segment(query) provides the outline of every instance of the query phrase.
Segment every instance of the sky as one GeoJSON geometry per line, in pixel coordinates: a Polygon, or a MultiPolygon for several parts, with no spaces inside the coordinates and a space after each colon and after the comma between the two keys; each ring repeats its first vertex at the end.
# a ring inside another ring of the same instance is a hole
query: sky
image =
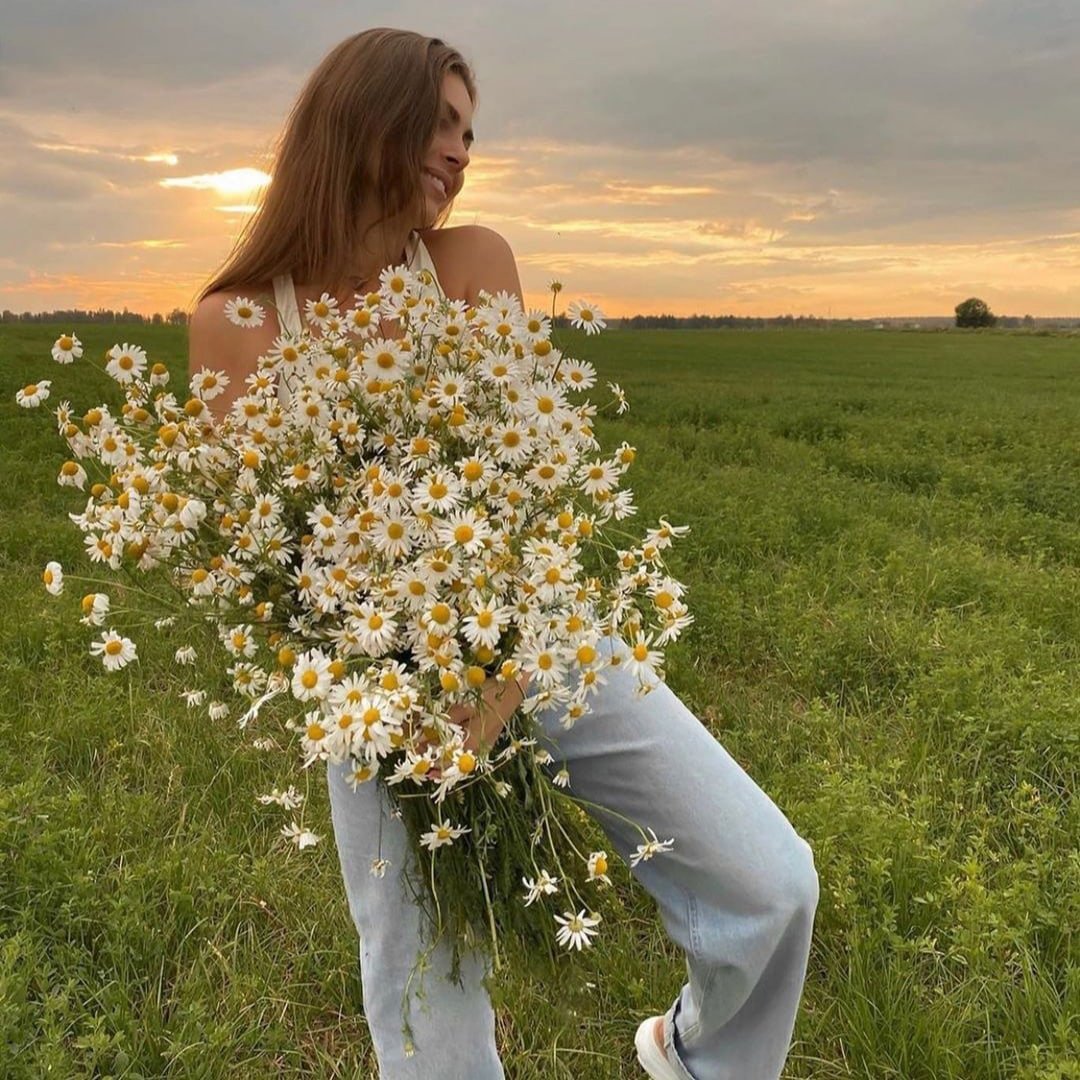
{"type": "Polygon", "coordinates": [[[515,252],[527,305],[550,308],[549,280],[563,281],[562,301],[585,298],[612,317],[641,313],[855,316],[948,315],[959,301],[976,294],[1000,314],[1080,315],[1080,4],[1075,0],[775,0],[573,1],[476,3],[237,0],[5,0],[0,35],[0,307],[17,311],[102,306],[148,312],[186,308],[227,255],[272,164],[271,146],[308,74],[336,42],[370,26],[393,26],[440,37],[459,49],[477,73],[472,159],[449,225],[482,224],[504,235],[515,252]]]}

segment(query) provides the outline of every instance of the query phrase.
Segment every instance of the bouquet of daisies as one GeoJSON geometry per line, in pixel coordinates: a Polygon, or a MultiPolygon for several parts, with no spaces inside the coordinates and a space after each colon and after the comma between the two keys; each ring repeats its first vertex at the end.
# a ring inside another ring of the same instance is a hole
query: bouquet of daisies
{"type": "MultiPolygon", "coordinates": [[[[409,834],[420,871],[414,887],[436,930],[431,947],[447,932],[454,948],[488,947],[498,968],[500,944],[513,939],[544,955],[588,945],[597,932],[596,889],[610,883],[606,851],[588,851],[583,814],[536,736],[537,711],[554,710],[564,728],[585,722],[613,653],[602,646],[609,636],[624,639],[643,694],[663,676],[663,650],[691,621],[681,586],[665,568],[664,551],[685,529],[662,521],[635,538],[620,524],[635,513],[631,493],[620,484],[636,453],[626,442],[604,455],[592,427],[598,407],[583,396],[598,381],[594,367],[557,349],[544,311],[524,311],[514,295],[483,293],[475,309],[441,295],[429,272],[385,269],[378,288],[343,313],[328,294],[308,305],[306,330],[277,338],[221,422],[207,406],[228,382],[223,372],[200,369],[177,397],[164,366],[126,342],[108,351],[104,371],[124,389],[123,407],[96,406],[78,417],[66,402],[55,413],[71,454],[57,479],[90,495],[74,515],[91,561],[143,586],[175,611],[157,623],[179,634],[178,663],[193,663],[209,626],[225,650],[224,672],[240,700],[238,738],[276,721],[293,731],[304,763],[345,763],[352,784],[384,783],[409,834]],[[508,691],[523,700],[495,737],[477,739],[463,717],[508,691]],[[403,329],[400,339],[379,334],[389,318],[403,329]]],[[[110,626],[110,596],[95,590],[81,600],[83,622],[102,631],[90,649],[113,671],[136,659],[136,643],[110,626]]],[[[261,325],[265,306],[240,296],[227,305],[226,315],[238,325],[261,325]]],[[[596,308],[577,303],[570,315],[591,334],[605,325],[596,308]]],[[[68,364],[82,354],[72,334],[54,343],[53,359],[68,364]]],[[[671,844],[641,829],[637,859],[650,857],[671,844]]],[[[319,838],[295,819],[282,832],[304,848],[319,838]]],[[[48,382],[19,391],[20,405],[36,406],[48,398],[48,382]]],[[[293,811],[301,801],[292,788],[262,798],[293,811]]],[[[51,562],[43,575],[50,592],[63,591],[63,569],[51,562]]],[[[621,388],[609,382],[615,414],[628,408],[621,388]]],[[[187,690],[188,703],[201,703],[204,689],[187,690]]],[[[210,712],[220,719],[230,707],[214,701],[210,712]]]]}

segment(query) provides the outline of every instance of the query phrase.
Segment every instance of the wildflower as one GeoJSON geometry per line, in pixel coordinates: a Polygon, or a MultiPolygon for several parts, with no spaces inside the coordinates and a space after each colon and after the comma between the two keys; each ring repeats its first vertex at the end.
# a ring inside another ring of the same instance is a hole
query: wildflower
{"type": "Polygon", "coordinates": [[[229,708],[227,704],[219,701],[213,701],[208,706],[208,716],[213,721],[219,721],[227,718],[229,712],[229,708]]]}
{"type": "Polygon", "coordinates": [[[110,601],[108,595],[103,593],[91,593],[85,595],[81,601],[81,609],[84,616],[79,620],[82,624],[90,626],[102,626],[108,614],[110,606],[110,601]]]}
{"type": "Polygon", "coordinates": [[[554,916],[555,920],[560,926],[556,936],[557,942],[564,945],[569,949],[581,950],[583,946],[591,946],[591,937],[596,935],[595,928],[601,920],[599,915],[588,916],[583,908],[577,915],[570,911],[565,912],[563,916],[554,916]]]}
{"type": "Polygon", "coordinates": [[[325,698],[332,682],[332,676],[330,672],[330,659],[318,650],[314,650],[304,653],[299,657],[294,667],[291,686],[294,697],[301,701],[325,698]]]}
{"type": "Polygon", "coordinates": [[[281,829],[281,835],[296,844],[297,848],[301,850],[317,845],[323,838],[308,830],[303,828],[295,822],[291,822],[281,829]]]}
{"type": "Polygon", "coordinates": [[[176,649],[174,656],[174,661],[178,664],[185,666],[193,664],[197,658],[197,652],[195,648],[189,645],[176,649]]]}
{"type": "Polygon", "coordinates": [[[83,345],[74,334],[60,336],[52,346],[51,355],[58,364],[66,365],[81,357],[83,353],[83,345]]]}
{"type": "Polygon", "coordinates": [[[184,700],[188,708],[195,708],[201,705],[205,698],[206,691],[199,689],[191,689],[181,692],[181,696],[184,700]]]}
{"type": "Polygon", "coordinates": [[[371,861],[370,874],[375,877],[380,878],[384,878],[387,868],[391,867],[391,862],[384,858],[378,857],[371,861]]]}
{"type": "Polygon", "coordinates": [[[423,846],[433,852],[440,846],[452,844],[458,838],[471,830],[467,828],[457,827],[447,823],[439,823],[435,828],[423,834],[420,839],[423,846]]]}
{"type": "Polygon", "coordinates": [[[610,886],[611,881],[606,872],[608,868],[607,852],[603,851],[591,852],[587,864],[588,872],[588,880],[593,881],[602,881],[610,886]]]}
{"type": "Polygon", "coordinates": [[[226,303],[224,312],[229,321],[238,326],[245,327],[258,328],[263,324],[265,316],[265,308],[245,297],[235,297],[226,303]]]}
{"type": "Polygon", "coordinates": [[[36,383],[30,383],[16,393],[16,401],[22,408],[34,408],[40,405],[49,397],[51,384],[51,380],[40,380],[36,383]]]}
{"type": "Polygon", "coordinates": [[[219,396],[229,385],[231,379],[222,371],[214,371],[203,367],[190,378],[190,389],[193,397],[203,401],[209,401],[219,396]]]}
{"type": "Polygon", "coordinates": [[[92,642],[90,649],[92,655],[99,656],[107,670],[114,671],[121,669],[136,658],[136,646],[131,640],[118,634],[113,629],[103,633],[100,641],[92,642]]]}
{"type": "Polygon", "coordinates": [[[591,335],[600,332],[606,325],[602,313],[598,307],[584,300],[571,302],[567,309],[567,315],[574,327],[578,329],[584,328],[587,334],[591,335]]]}
{"type": "Polygon", "coordinates": [[[629,405],[626,398],[625,392],[618,383],[608,382],[607,385],[610,390],[617,400],[618,406],[615,414],[620,415],[629,410],[629,405]]]}
{"type": "Polygon", "coordinates": [[[657,854],[671,850],[674,842],[673,838],[666,841],[659,841],[654,831],[650,827],[647,831],[651,834],[652,839],[641,845],[637,846],[635,853],[630,860],[630,866],[635,867],[642,861],[647,861],[657,854]]]}
{"type": "Polygon", "coordinates": [[[69,460],[64,462],[57,477],[57,481],[60,486],[71,486],[83,491],[87,478],[86,471],[77,461],[69,460]]]}
{"type": "Polygon", "coordinates": [[[629,671],[640,679],[648,677],[657,677],[657,668],[662,662],[662,653],[652,648],[652,636],[637,637],[624,661],[629,671]]]}
{"type": "Polygon", "coordinates": [[[316,326],[321,330],[325,330],[331,320],[340,319],[340,313],[338,307],[337,300],[327,292],[323,292],[317,300],[306,300],[305,305],[305,315],[307,322],[311,325],[316,326]]]}
{"type": "Polygon", "coordinates": [[[147,356],[144,350],[137,346],[126,344],[114,345],[107,353],[106,372],[121,385],[128,384],[142,377],[147,365],[147,356]]]}
{"type": "Polygon", "coordinates": [[[42,574],[42,579],[46,589],[51,595],[58,595],[62,594],[64,582],[63,571],[60,563],[55,561],[50,561],[46,566],[42,574]]]}
{"type": "Polygon", "coordinates": [[[557,893],[559,878],[550,876],[547,870],[541,870],[536,881],[530,878],[523,878],[522,882],[526,887],[525,906],[529,906],[542,895],[557,893]]]}
{"type": "Polygon", "coordinates": [[[284,791],[279,791],[275,786],[269,794],[259,795],[256,800],[263,805],[277,804],[290,811],[298,808],[303,804],[305,796],[297,791],[294,786],[290,786],[284,791]]]}
{"type": "Polygon", "coordinates": [[[563,766],[552,779],[552,783],[556,786],[563,788],[568,787],[570,782],[570,775],[568,770],[563,766]]]}

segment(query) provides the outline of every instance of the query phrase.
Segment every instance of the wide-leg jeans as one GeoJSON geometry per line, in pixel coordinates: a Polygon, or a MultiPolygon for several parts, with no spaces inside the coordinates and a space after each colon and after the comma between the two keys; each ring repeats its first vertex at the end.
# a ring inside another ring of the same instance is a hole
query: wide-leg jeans
{"type": "MultiPolygon", "coordinates": [[[[537,712],[539,745],[552,753],[551,774],[564,766],[570,774],[568,792],[653,830],[660,840],[675,839],[674,847],[639,863],[631,872],[655,900],[667,934],[684,951],[688,979],[664,1016],[664,1046],[675,1073],[690,1080],[777,1080],[787,1056],[806,971],[819,886],[811,849],[776,805],[664,683],[639,697],[636,677],[621,664],[603,669],[607,682],[591,700],[593,710],[567,731],[560,724],[561,709],[537,712]]],[[[505,1077],[496,1046],[494,1010],[481,980],[485,970],[479,955],[463,954],[459,981],[450,981],[450,950],[444,941],[435,949],[424,977],[424,1001],[410,1009],[411,1046],[402,1034],[401,1000],[422,939],[422,913],[402,878],[408,852],[404,827],[394,815],[382,782],[370,781],[351,790],[341,766],[329,767],[333,826],[351,914],[358,931],[364,1008],[383,1080],[494,1080],[505,1077]],[[370,871],[380,848],[389,865],[381,878],[370,871]]],[[[587,807],[627,863],[643,837],[621,819],[587,807]]],[[[625,656],[627,646],[617,638],[605,638],[601,648],[625,656]]]]}

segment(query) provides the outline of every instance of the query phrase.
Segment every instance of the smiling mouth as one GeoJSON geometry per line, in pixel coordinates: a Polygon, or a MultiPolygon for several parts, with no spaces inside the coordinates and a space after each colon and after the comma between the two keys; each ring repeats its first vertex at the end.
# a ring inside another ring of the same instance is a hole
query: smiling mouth
{"type": "Polygon", "coordinates": [[[424,175],[444,200],[447,196],[447,192],[442,180],[429,172],[425,171],[424,175]]]}

